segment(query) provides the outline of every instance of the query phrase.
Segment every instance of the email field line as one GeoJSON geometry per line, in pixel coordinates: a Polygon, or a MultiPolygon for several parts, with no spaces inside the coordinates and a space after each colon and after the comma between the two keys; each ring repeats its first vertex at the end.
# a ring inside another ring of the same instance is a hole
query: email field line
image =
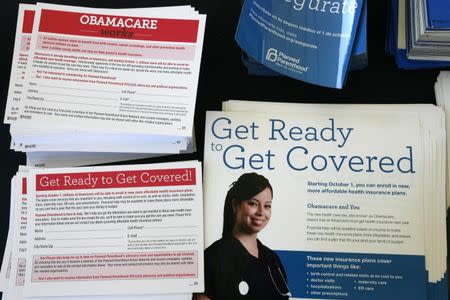
{"type": "Polygon", "coordinates": [[[143,238],[159,238],[176,237],[197,237],[197,235],[143,235],[138,237],[143,238]]]}
{"type": "Polygon", "coordinates": [[[125,102],[133,102],[142,103],[153,104],[157,104],[174,105],[179,105],[188,106],[188,104],[184,103],[168,102],[156,102],[152,101],[138,100],[128,100],[125,102]]]}

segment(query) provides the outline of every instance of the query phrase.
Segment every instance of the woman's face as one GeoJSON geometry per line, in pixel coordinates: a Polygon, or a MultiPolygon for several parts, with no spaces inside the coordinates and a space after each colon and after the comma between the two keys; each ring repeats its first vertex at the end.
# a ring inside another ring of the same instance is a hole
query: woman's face
{"type": "Polygon", "coordinates": [[[235,212],[236,216],[235,228],[234,229],[239,232],[249,234],[253,234],[257,233],[263,229],[267,224],[271,216],[272,194],[271,190],[268,187],[261,192],[250,199],[242,201],[234,207],[235,212]]]}

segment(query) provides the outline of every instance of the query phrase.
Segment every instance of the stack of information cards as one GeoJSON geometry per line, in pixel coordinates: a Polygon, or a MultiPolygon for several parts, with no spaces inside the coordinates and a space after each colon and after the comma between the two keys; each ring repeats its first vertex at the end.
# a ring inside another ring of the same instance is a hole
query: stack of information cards
{"type": "Polygon", "coordinates": [[[261,243],[277,252],[286,273],[286,286],[280,278],[274,281],[281,295],[292,295],[292,299],[422,299],[447,299],[446,242],[445,164],[446,150],[444,113],[434,105],[328,105],[248,102],[244,101],[229,101],[223,104],[223,112],[208,112],[205,133],[204,181],[205,211],[205,242],[207,247],[221,237],[224,200],[230,185],[243,174],[255,172],[267,178],[273,189],[270,221],[258,235],[261,243]]]}
{"type": "Polygon", "coordinates": [[[406,69],[437,68],[450,66],[450,2],[443,0],[392,0],[389,6],[389,22],[387,38],[387,52],[395,57],[398,67],[406,69]]]}
{"type": "Polygon", "coordinates": [[[201,169],[199,161],[146,165],[46,169],[33,169],[21,168],[12,181],[10,230],[0,275],[0,283],[5,299],[49,299],[132,299],[136,300],[153,299],[191,299],[191,292],[203,292],[203,229],[201,169]]]}
{"type": "Polygon", "coordinates": [[[143,154],[163,154],[193,151],[193,121],[205,22],[205,16],[199,14],[190,6],[132,9],[99,9],[41,4],[20,6],[8,99],[4,122],[11,124],[12,148],[39,157],[45,152],[114,152],[113,158],[124,153],[134,153],[128,157],[139,157],[143,154]]]}

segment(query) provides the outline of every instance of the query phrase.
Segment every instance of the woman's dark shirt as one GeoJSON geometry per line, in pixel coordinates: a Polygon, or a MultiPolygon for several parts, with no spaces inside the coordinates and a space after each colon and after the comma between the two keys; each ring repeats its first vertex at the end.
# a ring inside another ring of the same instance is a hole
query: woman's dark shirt
{"type": "Polygon", "coordinates": [[[277,255],[258,240],[258,248],[259,258],[252,256],[244,247],[239,240],[232,236],[227,236],[217,241],[205,250],[205,290],[204,294],[213,300],[236,300],[240,299],[269,300],[288,299],[289,297],[281,295],[288,292],[286,284],[287,280],[285,271],[277,255]],[[247,295],[241,295],[239,289],[239,285],[242,281],[246,282],[249,288],[247,295]]]}

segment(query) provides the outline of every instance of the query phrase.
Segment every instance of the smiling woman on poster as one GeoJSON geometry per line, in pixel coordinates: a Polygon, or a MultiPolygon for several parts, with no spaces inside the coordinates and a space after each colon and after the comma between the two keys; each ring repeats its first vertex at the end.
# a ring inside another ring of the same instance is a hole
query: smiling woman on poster
{"type": "Polygon", "coordinates": [[[257,239],[257,235],[269,222],[271,215],[273,192],[272,186],[265,177],[256,173],[244,173],[231,186],[226,196],[224,208],[224,219],[222,237],[205,250],[205,293],[194,295],[194,299],[199,300],[244,299],[265,300],[288,299],[291,295],[288,287],[285,271],[277,255],[257,239]]]}

